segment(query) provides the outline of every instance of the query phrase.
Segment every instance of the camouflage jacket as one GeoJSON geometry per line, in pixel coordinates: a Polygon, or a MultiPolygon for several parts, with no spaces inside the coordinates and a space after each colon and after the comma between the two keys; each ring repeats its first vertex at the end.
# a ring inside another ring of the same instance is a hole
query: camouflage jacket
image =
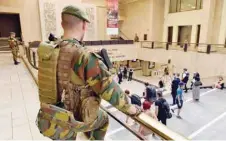
{"type": "MultiPolygon", "coordinates": [[[[80,46],[78,50],[77,56],[74,61],[75,62],[73,66],[74,66],[73,70],[85,83],[86,81],[91,88],[91,89],[103,99],[107,101],[115,107],[121,111],[127,114],[132,115],[130,111],[133,105],[127,104],[126,100],[126,96],[123,91],[120,87],[113,79],[110,72],[108,72],[108,70],[104,63],[100,60],[100,56],[94,53],[88,52],[85,48],[80,46]]],[[[138,109],[136,115],[140,112],[138,109]]]]}
{"type": "Polygon", "coordinates": [[[8,42],[9,42],[9,46],[12,50],[14,48],[18,48],[20,46],[17,46],[21,43],[15,38],[13,38],[9,37],[8,42]]]}

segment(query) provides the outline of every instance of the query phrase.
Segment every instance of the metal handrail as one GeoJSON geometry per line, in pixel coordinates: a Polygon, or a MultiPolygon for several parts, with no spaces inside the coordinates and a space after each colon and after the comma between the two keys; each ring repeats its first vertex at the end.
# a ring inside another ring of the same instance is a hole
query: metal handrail
{"type": "MultiPolygon", "coordinates": [[[[152,131],[156,134],[161,138],[165,140],[174,140],[178,141],[183,140],[188,140],[187,138],[182,136],[166,127],[166,126],[151,118],[151,117],[144,113],[141,113],[140,115],[136,117],[129,117],[133,119],[133,120],[137,122],[141,125],[152,131]]],[[[101,105],[101,109],[102,109],[106,112],[107,112],[109,116],[110,116],[127,129],[134,135],[141,140],[146,140],[144,136],[141,135],[141,134],[134,130],[130,127],[124,123],[119,119],[115,116],[108,110],[102,106],[101,105]]],[[[34,69],[38,70],[38,67],[34,64],[32,64],[30,52],[30,47],[25,47],[26,51],[26,56],[29,63],[34,69]]],[[[34,78],[36,82],[37,86],[38,85],[38,81],[37,78],[34,78]]],[[[34,52],[33,54],[34,56],[32,57],[36,58],[36,54],[34,52]]],[[[35,59],[34,59],[35,61],[37,60],[35,59]]],[[[129,116],[128,114],[127,116],[129,116]]]]}
{"type": "MultiPolygon", "coordinates": [[[[150,42],[159,43],[172,44],[186,44],[185,42],[169,42],[155,41],[139,41],[144,43],[147,42],[152,43],[150,42]]],[[[200,43],[190,43],[188,42],[187,44],[192,44],[196,45],[195,44],[201,45],[205,45],[218,46],[225,46],[225,44],[214,44],[200,43]]]]}

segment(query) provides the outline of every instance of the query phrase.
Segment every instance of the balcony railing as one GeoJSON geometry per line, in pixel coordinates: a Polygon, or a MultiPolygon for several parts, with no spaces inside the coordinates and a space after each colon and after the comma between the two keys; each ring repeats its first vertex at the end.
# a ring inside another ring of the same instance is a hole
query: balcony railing
{"type": "Polygon", "coordinates": [[[198,43],[200,44],[194,43],[189,43],[171,42],[167,42],[149,41],[142,41],[141,44],[141,48],[156,49],[176,50],[178,50],[186,52],[190,51],[202,53],[208,53],[206,54],[215,53],[226,54],[226,45],[224,44],[212,44],[198,43]]]}

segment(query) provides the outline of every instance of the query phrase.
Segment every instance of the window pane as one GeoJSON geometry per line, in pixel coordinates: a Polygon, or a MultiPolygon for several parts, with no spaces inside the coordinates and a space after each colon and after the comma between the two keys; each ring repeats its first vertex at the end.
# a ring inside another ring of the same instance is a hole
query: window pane
{"type": "Polygon", "coordinates": [[[170,0],[170,11],[168,12],[173,13],[178,11],[176,11],[177,7],[177,0],[170,0]]]}
{"type": "Polygon", "coordinates": [[[184,11],[195,10],[196,8],[196,0],[181,0],[181,10],[179,11],[184,11]]]}

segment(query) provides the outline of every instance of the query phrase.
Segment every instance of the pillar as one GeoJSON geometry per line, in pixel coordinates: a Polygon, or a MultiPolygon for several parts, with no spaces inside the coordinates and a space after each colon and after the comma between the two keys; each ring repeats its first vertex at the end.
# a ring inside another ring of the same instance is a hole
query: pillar
{"type": "Polygon", "coordinates": [[[200,43],[212,43],[212,38],[211,40],[212,34],[212,30],[214,30],[213,27],[214,16],[215,8],[216,1],[214,0],[203,0],[203,11],[201,17],[202,15],[202,21],[200,37],[200,43]]]}
{"type": "Polygon", "coordinates": [[[142,64],[142,74],[145,76],[149,76],[150,75],[149,68],[149,61],[143,61],[142,64]]]}
{"type": "Polygon", "coordinates": [[[223,3],[222,14],[221,18],[220,31],[218,40],[218,44],[225,44],[226,36],[226,1],[224,0],[223,3]]]}
{"type": "Polygon", "coordinates": [[[177,26],[173,26],[173,42],[177,42],[172,44],[174,45],[172,46],[177,46],[178,38],[178,32],[179,28],[178,30],[179,27],[177,26]]]}
{"type": "MultiPolygon", "coordinates": [[[[191,39],[190,43],[196,43],[197,35],[197,33],[198,25],[192,25],[191,39]]],[[[195,44],[191,44],[190,47],[194,47],[197,45],[195,44]]]]}

